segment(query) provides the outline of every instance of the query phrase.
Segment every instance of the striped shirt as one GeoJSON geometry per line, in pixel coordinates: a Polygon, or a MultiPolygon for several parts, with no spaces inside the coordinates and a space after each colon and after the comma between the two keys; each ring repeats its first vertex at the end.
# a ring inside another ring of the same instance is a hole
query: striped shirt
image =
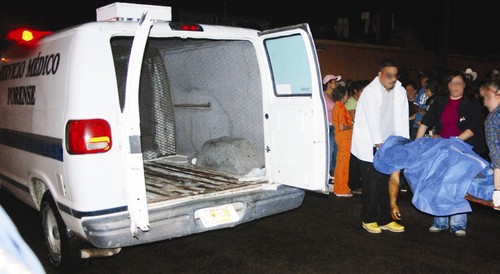
{"type": "Polygon", "coordinates": [[[485,134],[486,140],[490,153],[489,153],[491,161],[491,166],[493,169],[500,168],[500,106],[493,111],[489,114],[485,121],[485,134]]]}

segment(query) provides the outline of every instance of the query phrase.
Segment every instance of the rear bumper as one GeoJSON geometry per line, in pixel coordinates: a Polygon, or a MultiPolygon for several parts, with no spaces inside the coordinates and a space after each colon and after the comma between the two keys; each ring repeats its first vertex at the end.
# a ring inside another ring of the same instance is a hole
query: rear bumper
{"type": "Polygon", "coordinates": [[[276,190],[269,190],[257,189],[242,193],[234,193],[222,195],[218,197],[206,198],[173,205],[155,207],[149,209],[150,230],[146,232],[138,231],[138,237],[132,237],[130,230],[130,222],[127,212],[90,218],[82,221],[82,225],[88,241],[98,248],[111,248],[135,245],[163,240],[226,227],[232,227],[236,225],[271,215],[297,208],[302,204],[305,194],[303,190],[279,185],[276,190]],[[226,204],[238,204],[237,214],[241,217],[238,222],[207,228],[202,224],[201,220],[195,217],[195,210],[226,204]]]}

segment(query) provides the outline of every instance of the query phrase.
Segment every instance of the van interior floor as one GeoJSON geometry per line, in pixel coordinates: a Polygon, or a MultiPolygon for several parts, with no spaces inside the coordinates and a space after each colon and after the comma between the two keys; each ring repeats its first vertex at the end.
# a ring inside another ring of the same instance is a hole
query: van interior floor
{"type": "Polygon", "coordinates": [[[178,161],[174,161],[169,157],[165,157],[159,159],[144,161],[144,168],[148,203],[168,200],[178,198],[196,195],[205,194],[253,185],[261,184],[268,181],[263,177],[240,177],[225,173],[215,171],[189,164],[186,160],[183,164],[178,161]]]}

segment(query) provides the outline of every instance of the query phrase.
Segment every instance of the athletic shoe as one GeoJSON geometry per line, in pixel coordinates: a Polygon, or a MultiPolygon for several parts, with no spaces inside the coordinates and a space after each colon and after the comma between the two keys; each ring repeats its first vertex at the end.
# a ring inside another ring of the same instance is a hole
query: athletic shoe
{"type": "Polygon", "coordinates": [[[362,195],[363,190],[361,189],[363,188],[359,188],[350,192],[353,194],[360,195],[362,195]]]}
{"type": "Polygon", "coordinates": [[[431,226],[429,229],[429,232],[436,233],[447,230],[449,228],[439,228],[435,226],[431,226]]]}
{"type": "Polygon", "coordinates": [[[401,225],[394,221],[384,225],[380,226],[380,229],[384,230],[388,230],[392,232],[398,233],[403,232],[405,231],[405,227],[401,225]]]}
{"type": "Polygon", "coordinates": [[[380,228],[376,222],[368,223],[366,223],[362,222],[362,226],[364,229],[370,233],[378,234],[382,232],[381,228],[380,228]]]}
{"type": "Polygon", "coordinates": [[[458,230],[454,232],[455,236],[460,237],[462,237],[466,236],[466,231],[464,230],[458,230]]]}

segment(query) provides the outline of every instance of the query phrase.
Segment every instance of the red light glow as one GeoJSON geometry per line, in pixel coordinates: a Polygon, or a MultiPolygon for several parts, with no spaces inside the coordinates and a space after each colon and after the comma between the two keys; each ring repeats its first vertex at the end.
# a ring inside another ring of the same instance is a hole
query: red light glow
{"type": "Polygon", "coordinates": [[[20,28],[9,31],[6,36],[6,39],[10,40],[19,45],[32,45],[36,43],[43,37],[48,35],[52,33],[53,32],[47,31],[41,31],[24,28],[20,28]]]}

